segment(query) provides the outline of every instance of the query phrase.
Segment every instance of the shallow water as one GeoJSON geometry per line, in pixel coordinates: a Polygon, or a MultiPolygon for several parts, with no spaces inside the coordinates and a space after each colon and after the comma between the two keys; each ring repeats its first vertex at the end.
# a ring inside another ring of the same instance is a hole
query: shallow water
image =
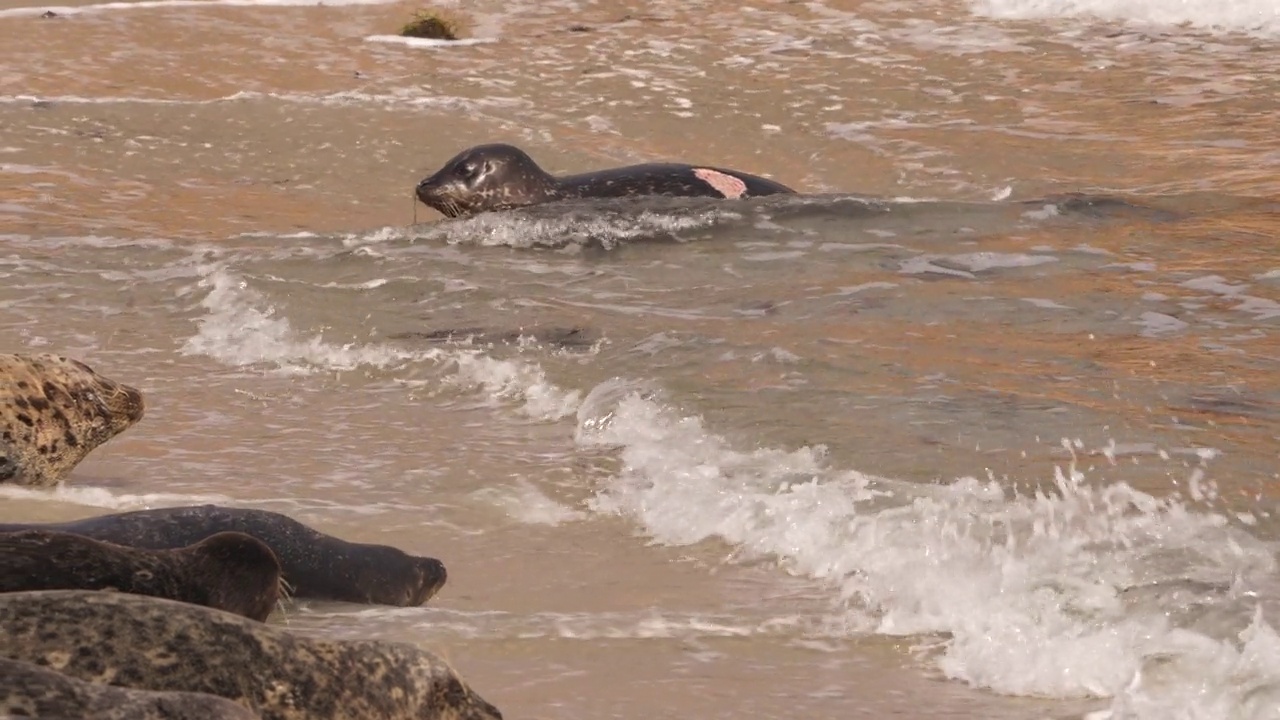
{"type": "Polygon", "coordinates": [[[127,508],[217,502],[284,511],[327,532],[443,558],[451,581],[428,608],[394,609],[299,601],[275,621],[318,634],[412,640],[442,651],[508,717],[942,716],[955,717],[1276,718],[1280,697],[1277,591],[1280,273],[1274,17],[1178,3],[1121,3],[1130,25],[1073,16],[1087,4],[1063,2],[1049,20],[1002,20],[1031,8],[1008,3],[460,3],[482,44],[421,48],[367,38],[394,33],[412,4],[85,6],[49,20],[20,3],[0,2],[0,39],[10,60],[0,73],[0,335],[7,349],[69,353],[148,394],[147,418],[96,452],[54,493],[1,488],[0,519],[62,519],[127,508]],[[466,144],[516,141],[557,174],[634,161],[680,158],[769,175],[817,197],[725,203],[691,200],[562,204],[449,222],[410,201],[411,185],[466,144]]]}

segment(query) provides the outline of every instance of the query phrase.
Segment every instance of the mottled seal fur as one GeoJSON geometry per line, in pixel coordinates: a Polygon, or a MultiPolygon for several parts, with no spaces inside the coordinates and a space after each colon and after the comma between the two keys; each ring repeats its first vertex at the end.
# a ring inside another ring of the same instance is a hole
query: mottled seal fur
{"type": "Polygon", "coordinates": [[[447,573],[439,559],[409,555],[399,549],[383,545],[352,543],[319,532],[285,515],[267,511],[205,505],[145,510],[99,516],[58,524],[0,524],[0,532],[27,529],[55,530],[137,548],[172,549],[190,545],[221,531],[241,532],[257,538],[270,547],[280,562],[284,577],[296,597],[413,607],[425,603],[446,583],[447,573]]]}
{"type": "Polygon", "coordinates": [[[280,598],[281,566],[268,546],[247,533],[222,532],[185,547],[168,550],[139,549],[69,533],[43,530],[29,530],[0,533],[0,592],[67,589],[109,590],[154,596],[216,608],[264,622],[280,598]]]}
{"type": "Polygon", "coordinates": [[[52,486],[63,480],[70,471],[93,450],[139,421],[143,417],[144,403],[141,391],[102,376],[80,361],[52,354],[30,355],[0,354],[0,481],[35,486],[52,486]]]}
{"type": "Polygon", "coordinates": [[[333,720],[356,718],[363,720],[500,720],[500,712],[474,692],[441,658],[411,645],[367,640],[327,640],[311,638],[210,608],[140,595],[72,590],[0,594],[0,657],[48,666],[70,677],[153,691],[209,693],[233,700],[258,713],[265,720],[333,720]]]}
{"type": "Polygon", "coordinates": [[[89,682],[67,676],[48,668],[24,662],[0,658],[0,717],[65,718],[91,718],[95,720],[259,720],[259,716],[244,706],[225,698],[209,694],[136,690],[89,682]]]}
{"type": "Polygon", "coordinates": [[[738,198],[795,193],[790,188],[768,179],[730,169],[674,163],[650,163],[557,177],[545,171],[523,150],[508,144],[488,144],[470,148],[453,157],[440,170],[418,183],[415,193],[420,201],[449,217],[458,217],[480,212],[513,208],[572,198],[612,198],[642,196],[738,198]]]}

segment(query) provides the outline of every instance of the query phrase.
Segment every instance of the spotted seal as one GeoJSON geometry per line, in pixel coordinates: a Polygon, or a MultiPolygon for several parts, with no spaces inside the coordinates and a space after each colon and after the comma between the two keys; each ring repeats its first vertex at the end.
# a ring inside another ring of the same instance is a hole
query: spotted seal
{"type": "Polygon", "coordinates": [[[26,355],[0,354],[0,481],[33,486],[52,486],[62,481],[71,470],[93,450],[138,422],[144,414],[143,397],[139,390],[103,377],[81,361],[54,354],[26,355]]]}
{"type": "Polygon", "coordinates": [[[258,715],[247,708],[228,699],[209,694],[136,690],[89,682],[64,675],[49,668],[0,657],[0,676],[5,679],[0,685],[0,717],[20,717],[47,718],[51,717],[88,718],[95,720],[259,720],[258,715]]]}
{"type": "Polygon", "coordinates": [[[73,590],[0,593],[0,657],[47,666],[82,681],[109,678],[112,685],[152,691],[209,693],[236,701],[268,720],[338,720],[348,718],[367,720],[501,720],[501,712],[478,695],[440,658],[413,645],[367,640],[328,640],[309,637],[210,608],[140,595],[73,590]]]}
{"type": "Polygon", "coordinates": [[[793,194],[793,190],[777,182],[735,170],[675,163],[649,163],[557,177],[545,171],[523,150],[508,144],[486,144],[464,150],[416,186],[415,194],[420,201],[449,217],[459,217],[481,212],[513,208],[572,198],[614,198],[639,196],[706,197],[733,199],[779,194],[793,194]]]}
{"type": "Polygon", "coordinates": [[[68,533],[41,529],[0,533],[0,592],[65,589],[112,590],[165,598],[217,608],[264,622],[280,598],[281,568],[273,552],[263,542],[245,533],[221,532],[186,547],[169,550],[139,549],[68,533]]]}
{"type": "Polygon", "coordinates": [[[204,505],[134,511],[53,524],[0,524],[0,532],[29,529],[53,530],[137,548],[172,549],[190,545],[221,531],[242,532],[263,541],[275,554],[295,597],[402,606],[420,606],[441,590],[447,579],[445,567],[439,559],[409,555],[399,549],[383,545],[352,543],[319,532],[283,514],[268,511],[204,505]]]}

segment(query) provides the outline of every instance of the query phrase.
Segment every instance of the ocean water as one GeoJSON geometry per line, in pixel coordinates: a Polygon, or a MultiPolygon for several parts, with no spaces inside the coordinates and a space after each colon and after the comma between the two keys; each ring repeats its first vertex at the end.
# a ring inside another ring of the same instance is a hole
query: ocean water
{"type": "Polygon", "coordinates": [[[7,352],[65,352],[146,393],[147,418],[94,453],[55,491],[0,487],[0,519],[61,519],[125,509],[211,502],[282,511],[333,534],[441,557],[451,580],[425,609],[297,601],[271,621],[323,636],[396,638],[440,650],[506,717],[716,717],[1249,718],[1280,718],[1280,502],[1280,272],[1275,83],[1280,19],[1270,2],[825,2],[452,2],[472,31],[463,44],[400,44],[393,34],[413,7],[384,3],[128,2],[52,8],[0,2],[0,40],[11,60],[0,73],[0,334],[7,352]],[[515,141],[553,173],[672,158],[764,173],[807,194],[736,202],[657,199],[565,203],[449,221],[410,201],[413,184],[467,144],[515,141]]]}

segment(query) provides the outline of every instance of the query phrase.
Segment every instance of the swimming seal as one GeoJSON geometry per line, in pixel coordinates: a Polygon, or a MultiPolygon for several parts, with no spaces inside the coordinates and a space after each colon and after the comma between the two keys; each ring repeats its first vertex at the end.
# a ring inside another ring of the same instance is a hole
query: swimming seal
{"type": "Polygon", "coordinates": [[[152,691],[208,693],[236,701],[267,720],[429,720],[501,720],[501,713],[477,694],[439,657],[411,645],[367,640],[322,640],[210,608],[140,595],[73,590],[0,593],[0,657],[48,666],[63,674],[83,680],[108,679],[111,685],[152,691]]]}
{"type": "Polygon", "coordinates": [[[229,531],[247,534],[265,543],[274,553],[295,597],[402,606],[418,606],[426,602],[445,584],[447,576],[444,564],[439,559],[409,555],[399,549],[383,545],[352,543],[319,532],[285,515],[267,511],[204,505],[134,511],[53,524],[0,524],[0,532],[33,529],[64,532],[135,548],[174,549],[195,543],[217,533],[229,531]]]}
{"type": "Polygon", "coordinates": [[[0,481],[33,486],[54,486],[93,450],[139,421],[144,413],[143,397],[137,389],[103,377],[82,362],[54,354],[26,355],[0,354],[0,481]]]}
{"type": "Polygon", "coordinates": [[[39,530],[0,533],[0,592],[68,589],[109,590],[154,596],[216,608],[264,622],[280,598],[281,568],[272,550],[260,540],[237,531],[218,533],[188,546],[170,550],[137,549],[69,533],[39,530]]]}
{"type": "Polygon", "coordinates": [[[448,217],[459,217],[476,213],[531,205],[572,198],[612,198],[642,196],[741,198],[778,194],[793,194],[793,190],[777,182],[735,170],[673,163],[640,164],[556,178],[544,170],[523,150],[508,144],[488,144],[469,148],[450,160],[439,170],[419,183],[415,190],[417,199],[448,217]]]}
{"type": "Polygon", "coordinates": [[[468,343],[480,345],[516,344],[527,341],[564,349],[587,349],[598,343],[601,337],[599,332],[589,328],[573,326],[549,326],[514,329],[492,330],[480,327],[449,328],[423,332],[409,331],[391,334],[388,338],[399,340],[416,340],[439,343],[468,343]]]}
{"type": "Polygon", "coordinates": [[[228,699],[209,694],[136,690],[89,682],[66,676],[49,668],[23,662],[0,658],[0,676],[5,679],[0,685],[0,717],[45,717],[90,718],[97,720],[259,720],[258,716],[247,708],[228,699]]]}

